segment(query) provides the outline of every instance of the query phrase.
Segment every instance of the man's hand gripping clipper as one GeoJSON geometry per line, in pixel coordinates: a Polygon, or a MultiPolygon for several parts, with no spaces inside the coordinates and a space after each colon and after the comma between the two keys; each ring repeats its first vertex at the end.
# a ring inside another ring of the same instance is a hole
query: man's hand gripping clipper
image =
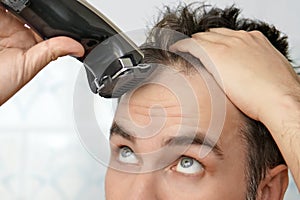
{"type": "Polygon", "coordinates": [[[152,73],[153,69],[150,65],[142,64],[143,54],[132,41],[128,38],[111,22],[102,14],[84,0],[0,0],[3,6],[15,15],[41,36],[44,40],[58,36],[68,36],[80,42],[85,47],[85,55],[81,58],[77,58],[84,63],[87,74],[89,84],[92,91],[106,98],[118,98],[129,90],[135,87],[152,73]]]}

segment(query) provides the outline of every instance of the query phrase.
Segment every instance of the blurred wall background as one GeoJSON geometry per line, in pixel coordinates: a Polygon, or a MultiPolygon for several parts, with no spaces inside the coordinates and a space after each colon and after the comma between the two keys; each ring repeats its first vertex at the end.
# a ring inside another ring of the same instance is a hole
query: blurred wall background
{"type": "MultiPolygon", "coordinates": [[[[41,199],[48,200],[77,200],[87,199],[91,200],[104,199],[104,183],[105,167],[92,158],[82,145],[74,127],[73,112],[73,93],[76,77],[82,67],[81,63],[70,57],[64,57],[50,64],[16,95],[0,108],[0,198],[4,200],[30,200],[41,199]]],[[[261,19],[273,24],[289,36],[290,47],[295,64],[300,64],[300,19],[298,15],[300,8],[300,1],[296,0],[255,0],[251,1],[241,0],[210,0],[210,4],[223,7],[234,3],[243,10],[243,15],[247,17],[261,19]]],[[[89,2],[106,15],[124,31],[143,29],[148,25],[150,26],[157,16],[158,10],[163,4],[170,5],[176,5],[178,1],[168,0],[163,1],[155,0],[150,1],[144,0],[132,0],[128,1],[116,0],[105,1],[101,0],[89,0],[89,2]]],[[[295,200],[300,198],[292,179],[285,200],[295,200]]],[[[182,1],[188,3],[193,2],[188,0],[182,1]]]]}

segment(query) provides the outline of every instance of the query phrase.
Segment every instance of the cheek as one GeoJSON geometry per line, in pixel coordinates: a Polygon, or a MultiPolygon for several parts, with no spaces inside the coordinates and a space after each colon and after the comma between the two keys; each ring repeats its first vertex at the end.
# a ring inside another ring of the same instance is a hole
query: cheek
{"type": "Polygon", "coordinates": [[[121,189],[122,191],[123,188],[121,187],[120,189],[119,180],[119,179],[117,175],[116,171],[109,168],[108,168],[106,173],[105,182],[105,189],[106,199],[116,199],[114,198],[120,195],[117,193],[122,193],[121,189]],[[117,188],[118,188],[118,190],[114,189],[117,188]]]}
{"type": "Polygon", "coordinates": [[[237,181],[232,180],[230,181],[223,177],[215,177],[208,174],[203,177],[199,179],[187,178],[175,176],[171,176],[165,179],[165,192],[169,198],[168,199],[180,199],[201,200],[218,200],[222,199],[239,200],[245,200],[245,196],[244,191],[237,181]]]}
{"type": "Polygon", "coordinates": [[[138,176],[131,174],[123,173],[110,169],[108,169],[106,177],[106,199],[130,199],[134,198],[141,199],[175,200],[187,199],[192,200],[206,200],[204,199],[213,200],[227,199],[236,200],[244,200],[244,196],[236,182],[225,180],[225,177],[216,177],[209,175],[205,175],[202,177],[189,178],[181,176],[177,174],[161,171],[145,175],[149,178],[141,180],[138,176]]]}

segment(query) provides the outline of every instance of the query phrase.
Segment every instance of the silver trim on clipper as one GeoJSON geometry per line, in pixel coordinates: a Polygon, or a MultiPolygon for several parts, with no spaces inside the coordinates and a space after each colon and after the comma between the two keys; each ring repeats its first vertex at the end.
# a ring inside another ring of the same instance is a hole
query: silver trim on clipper
{"type": "MultiPolygon", "coordinates": [[[[144,79],[146,78],[141,76],[145,76],[146,73],[148,78],[149,74],[149,69],[151,69],[153,67],[149,64],[140,64],[136,66],[126,66],[122,64],[123,68],[118,71],[113,75],[111,76],[105,76],[100,79],[102,80],[100,80],[97,78],[94,79],[94,82],[97,89],[97,94],[100,94],[102,89],[103,89],[108,85],[106,84],[111,84],[116,80],[121,77],[126,77],[127,74],[134,74],[134,79],[138,79],[142,78],[144,79]]],[[[120,58],[119,60],[121,60],[120,58]]]]}

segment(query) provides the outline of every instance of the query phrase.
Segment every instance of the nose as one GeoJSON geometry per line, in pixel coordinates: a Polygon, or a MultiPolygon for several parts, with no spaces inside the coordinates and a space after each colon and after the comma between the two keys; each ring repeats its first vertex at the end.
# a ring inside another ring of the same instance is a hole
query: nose
{"type": "Polygon", "coordinates": [[[153,173],[149,173],[147,174],[143,174],[133,175],[132,180],[127,192],[128,196],[124,196],[124,199],[137,200],[158,200],[156,188],[157,188],[157,184],[155,180],[155,177],[153,173]]]}

